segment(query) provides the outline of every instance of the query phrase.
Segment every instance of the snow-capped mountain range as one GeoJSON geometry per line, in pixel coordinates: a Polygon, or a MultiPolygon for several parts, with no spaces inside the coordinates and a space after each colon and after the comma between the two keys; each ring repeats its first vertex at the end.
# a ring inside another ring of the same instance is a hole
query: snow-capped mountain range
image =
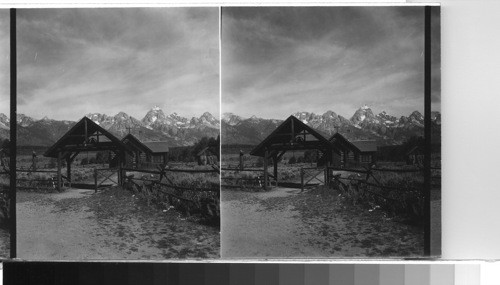
{"type": "MultiPolygon", "coordinates": [[[[130,132],[144,141],[169,141],[174,146],[191,145],[204,136],[216,137],[221,131],[222,144],[258,144],[284,120],[274,119],[265,119],[254,116],[246,118],[230,113],[223,113],[220,125],[219,120],[207,112],[198,117],[186,118],[174,113],[167,115],[159,107],[155,106],[140,120],[121,112],[113,116],[97,113],[91,113],[86,116],[112,133],[121,138],[130,132]]],[[[328,111],[323,114],[317,114],[309,112],[298,112],[291,114],[328,137],[338,131],[351,140],[360,140],[365,139],[376,140],[384,144],[398,144],[403,142],[411,136],[423,136],[424,130],[424,116],[416,110],[407,116],[396,117],[384,112],[375,115],[369,106],[363,106],[356,110],[351,118],[346,118],[332,111],[328,111]]],[[[36,120],[23,114],[18,114],[18,141],[20,145],[33,145],[48,146],[52,144],[74,125],[74,121],[65,121],[53,120],[46,117],[40,120],[36,120]]],[[[0,113],[0,139],[9,139],[9,117],[0,113]]],[[[433,136],[440,136],[441,114],[437,112],[431,112],[433,136]]]]}
{"type": "MultiPolygon", "coordinates": [[[[148,141],[167,141],[171,142],[172,146],[180,146],[191,145],[204,136],[211,137],[215,137],[219,134],[220,124],[219,120],[209,113],[207,111],[199,117],[186,118],[174,113],[167,115],[157,105],[149,110],[141,120],[135,118],[123,112],[120,112],[114,116],[98,113],[90,113],[84,116],[89,118],[97,124],[108,130],[119,138],[123,137],[130,132],[141,140],[148,141]]],[[[52,120],[46,117],[40,120],[36,120],[28,116],[19,113],[17,117],[18,129],[18,141],[20,145],[30,145],[47,146],[52,144],[73,126],[77,122],[69,121],[52,120]]],[[[9,123],[10,121],[6,115],[0,113],[0,138],[4,139],[8,138],[9,123]]]]}
{"type": "MultiPolygon", "coordinates": [[[[303,122],[324,134],[327,138],[336,132],[340,132],[349,139],[356,140],[366,139],[377,140],[386,144],[398,144],[412,136],[422,136],[424,131],[424,117],[420,112],[416,111],[412,112],[409,116],[402,116],[398,118],[388,114],[385,111],[375,115],[369,106],[365,105],[356,110],[351,118],[348,119],[332,111],[328,111],[323,114],[318,114],[307,112],[298,112],[291,114],[303,122]]],[[[230,113],[225,113],[222,117],[222,144],[257,144],[282,122],[282,120],[257,118],[256,116],[246,118],[230,113]]],[[[441,116],[439,112],[431,112],[431,118],[434,131],[440,130],[441,116]]]]}

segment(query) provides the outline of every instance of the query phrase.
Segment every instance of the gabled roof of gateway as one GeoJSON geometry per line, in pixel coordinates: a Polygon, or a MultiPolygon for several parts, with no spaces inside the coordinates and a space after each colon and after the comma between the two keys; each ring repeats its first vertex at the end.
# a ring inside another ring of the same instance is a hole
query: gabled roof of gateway
{"type": "Polygon", "coordinates": [[[290,116],[282,123],[258,145],[250,152],[251,155],[264,156],[266,149],[269,151],[303,150],[312,149],[326,149],[331,147],[331,143],[322,135],[318,132],[295,117],[294,116],[290,116]]]}
{"type": "Polygon", "coordinates": [[[88,118],[84,117],[78,122],[67,132],[53,145],[45,152],[44,156],[57,158],[60,151],[63,157],[66,157],[76,152],[87,151],[100,151],[107,150],[116,151],[120,150],[127,151],[128,149],[119,139],[103,128],[88,118]]]}

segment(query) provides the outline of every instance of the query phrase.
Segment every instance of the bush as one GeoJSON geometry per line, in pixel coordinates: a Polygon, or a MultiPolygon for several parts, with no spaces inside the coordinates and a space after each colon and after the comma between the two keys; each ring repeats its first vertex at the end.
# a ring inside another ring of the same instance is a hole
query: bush
{"type": "Polygon", "coordinates": [[[295,157],[293,156],[289,159],[288,163],[291,164],[295,164],[297,161],[295,157]]]}
{"type": "Polygon", "coordinates": [[[82,158],[81,161],[81,165],[87,165],[88,163],[88,159],[86,158],[82,158]]]}

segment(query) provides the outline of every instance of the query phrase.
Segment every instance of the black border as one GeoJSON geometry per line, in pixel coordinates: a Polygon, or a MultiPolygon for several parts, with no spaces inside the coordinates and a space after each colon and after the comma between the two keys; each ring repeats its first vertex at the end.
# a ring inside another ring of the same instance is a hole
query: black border
{"type": "Polygon", "coordinates": [[[17,52],[16,29],[16,9],[12,8],[10,11],[10,163],[9,167],[10,173],[10,191],[9,195],[10,203],[10,214],[9,225],[10,230],[9,234],[10,238],[10,258],[16,258],[17,254],[17,234],[16,199],[16,166],[17,150],[17,52]]]}

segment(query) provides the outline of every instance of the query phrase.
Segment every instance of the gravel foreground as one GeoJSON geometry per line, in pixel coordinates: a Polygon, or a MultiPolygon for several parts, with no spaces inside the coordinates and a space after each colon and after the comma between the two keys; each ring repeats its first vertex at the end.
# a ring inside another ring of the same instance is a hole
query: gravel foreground
{"type": "Polygon", "coordinates": [[[219,258],[220,241],[218,228],[202,224],[184,216],[172,209],[166,211],[147,205],[145,201],[118,187],[111,187],[95,194],[93,190],[71,189],[61,193],[47,193],[19,192],[17,197],[18,239],[18,257],[22,259],[37,260],[88,260],[99,259],[118,260],[122,259],[133,260],[186,259],[210,259],[219,258]]]}
{"type": "Polygon", "coordinates": [[[300,189],[286,188],[279,187],[267,192],[247,192],[231,190],[221,190],[222,258],[284,258],[305,257],[316,258],[367,257],[415,257],[423,255],[423,228],[406,224],[387,217],[378,210],[371,211],[354,206],[348,206],[341,202],[335,190],[325,191],[318,189],[300,193],[300,189]]]}

